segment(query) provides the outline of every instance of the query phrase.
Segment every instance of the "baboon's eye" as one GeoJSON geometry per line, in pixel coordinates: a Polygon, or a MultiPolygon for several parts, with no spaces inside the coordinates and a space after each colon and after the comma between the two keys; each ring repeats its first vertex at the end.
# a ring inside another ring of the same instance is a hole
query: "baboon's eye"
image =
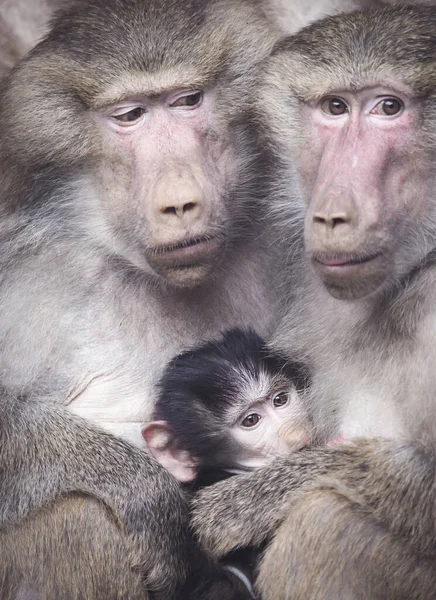
{"type": "Polygon", "coordinates": [[[113,115],[113,118],[118,122],[125,124],[130,124],[138,121],[146,112],[144,108],[140,107],[136,107],[134,108],[118,114],[113,115]]]}
{"type": "Polygon", "coordinates": [[[241,426],[245,428],[249,428],[253,427],[259,423],[261,419],[260,415],[256,413],[253,413],[248,415],[242,420],[241,425],[241,426]]]}
{"type": "Polygon", "coordinates": [[[404,105],[400,99],[393,97],[385,98],[382,100],[372,109],[371,114],[374,114],[384,116],[395,116],[402,112],[404,105]]]}
{"type": "Polygon", "coordinates": [[[321,104],[322,110],[327,114],[335,116],[339,116],[344,114],[348,112],[348,107],[346,103],[343,99],[336,97],[330,97],[323,100],[321,104]]]}
{"type": "Polygon", "coordinates": [[[273,397],[273,405],[276,407],[281,407],[285,406],[288,402],[289,400],[289,396],[288,392],[280,392],[280,393],[273,397]]]}
{"type": "Polygon", "coordinates": [[[169,105],[173,108],[182,107],[190,108],[194,108],[198,106],[201,102],[203,98],[203,91],[196,91],[191,93],[181,96],[169,105]]]}

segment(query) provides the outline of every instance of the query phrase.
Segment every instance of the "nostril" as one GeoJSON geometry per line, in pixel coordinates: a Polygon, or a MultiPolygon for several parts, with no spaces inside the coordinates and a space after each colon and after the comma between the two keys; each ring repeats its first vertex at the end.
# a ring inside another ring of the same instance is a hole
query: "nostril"
{"type": "Polygon", "coordinates": [[[332,217],[331,220],[331,224],[332,228],[334,228],[338,225],[345,224],[347,221],[347,219],[342,217],[332,217]]]}
{"type": "Polygon", "coordinates": [[[313,223],[323,225],[333,229],[340,225],[347,224],[351,219],[344,213],[338,213],[330,215],[326,215],[315,213],[313,217],[313,223]]]}
{"type": "Polygon", "coordinates": [[[163,208],[161,212],[164,214],[177,214],[176,208],[171,206],[169,207],[163,208]]]}
{"type": "Polygon", "coordinates": [[[196,205],[197,204],[193,202],[189,202],[183,206],[183,213],[188,212],[194,209],[196,205]]]}
{"type": "Polygon", "coordinates": [[[167,215],[177,215],[180,217],[189,212],[194,210],[197,205],[197,202],[189,202],[182,205],[171,206],[161,207],[161,213],[167,215]]]}

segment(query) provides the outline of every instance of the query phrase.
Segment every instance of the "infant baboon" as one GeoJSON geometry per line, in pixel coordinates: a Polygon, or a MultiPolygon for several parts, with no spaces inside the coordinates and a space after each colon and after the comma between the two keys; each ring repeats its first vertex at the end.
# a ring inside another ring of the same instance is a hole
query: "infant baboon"
{"type": "MultiPolygon", "coordinates": [[[[190,490],[201,488],[239,472],[261,467],[277,456],[284,456],[305,446],[313,439],[311,422],[304,400],[310,382],[308,370],[303,363],[289,360],[267,348],[263,339],[251,329],[246,331],[236,328],[224,332],[220,340],[208,342],[177,355],[168,365],[158,385],[159,391],[153,421],[144,426],[143,435],[153,456],[179,481],[190,485],[190,490]]],[[[259,549],[245,549],[230,555],[224,560],[227,570],[239,577],[252,594],[251,584],[259,555],[259,549]]]]}
{"type": "Polygon", "coordinates": [[[303,398],[309,386],[309,374],[304,364],[286,359],[266,347],[263,339],[252,330],[245,331],[236,328],[226,331],[219,340],[208,342],[178,355],[169,363],[158,385],[160,391],[154,413],[154,420],[143,427],[143,434],[150,450],[157,460],[181,482],[201,481],[224,478],[227,473],[244,471],[263,466],[274,457],[286,455],[307,445],[312,439],[310,419],[303,398]]]}

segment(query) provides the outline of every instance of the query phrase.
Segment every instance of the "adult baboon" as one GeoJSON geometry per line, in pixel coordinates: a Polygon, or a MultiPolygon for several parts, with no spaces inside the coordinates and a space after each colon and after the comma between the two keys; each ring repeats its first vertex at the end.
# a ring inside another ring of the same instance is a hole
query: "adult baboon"
{"type": "Polygon", "coordinates": [[[267,66],[257,108],[266,143],[276,148],[282,187],[269,201],[279,214],[291,202],[296,210],[289,227],[300,229],[299,242],[295,244],[294,295],[289,312],[271,342],[275,348],[310,364],[317,423],[325,428],[325,440],[341,431],[348,442],[340,447],[307,449],[251,474],[240,475],[200,493],[193,519],[204,546],[217,556],[238,548],[271,541],[260,567],[257,584],[261,600],[406,599],[431,600],[436,590],[436,308],[435,233],[436,229],[436,15],[431,7],[383,9],[329,18],[278,44],[267,66]],[[294,165],[298,173],[301,202],[288,198],[297,182],[294,165]]]}
{"type": "Polygon", "coordinates": [[[216,335],[225,327],[256,325],[262,335],[270,335],[282,292],[275,276],[283,267],[277,232],[267,215],[263,197],[263,174],[268,167],[267,153],[255,143],[245,109],[257,63],[269,53],[278,35],[256,3],[248,1],[83,0],[58,15],[49,36],[1,83],[0,104],[3,120],[0,148],[0,374],[2,386],[0,400],[0,575],[13,592],[18,584],[49,598],[131,598],[138,585],[138,573],[129,573],[122,582],[108,574],[123,547],[151,592],[158,592],[168,599],[182,585],[191,560],[186,504],[175,481],[145,451],[132,443],[144,444],[140,428],[152,412],[156,382],[169,358],[185,348],[216,335]],[[75,568],[64,568],[63,556],[81,557],[75,568]],[[26,546],[19,562],[15,561],[14,547],[26,546]],[[33,545],[30,532],[44,532],[33,545]],[[100,544],[88,545],[93,530],[100,544]]]}

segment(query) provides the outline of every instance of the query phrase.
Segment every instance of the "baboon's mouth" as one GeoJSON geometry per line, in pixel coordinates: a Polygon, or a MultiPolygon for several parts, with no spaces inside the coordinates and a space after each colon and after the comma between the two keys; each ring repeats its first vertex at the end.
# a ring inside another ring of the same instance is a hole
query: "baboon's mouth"
{"type": "Polygon", "coordinates": [[[157,246],[149,250],[148,255],[151,262],[158,263],[163,266],[184,267],[194,266],[210,259],[218,252],[223,240],[219,237],[205,236],[195,237],[183,240],[179,242],[166,245],[157,246]]]}
{"type": "Polygon", "coordinates": [[[367,252],[343,253],[339,254],[314,253],[311,258],[311,264],[316,274],[324,284],[332,296],[338,299],[356,300],[365,296],[379,288],[386,279],[389,272],[390,258],[389,252],[384,249],[371,253],[367,252]]]}
{"type": "Polygon", "coordinates": [[[330,270],[340,270],[361,265],[364,265],[378,259],[383,254],[380,252],[369,254],[332,254],[334,255],[317,254],[313,255],[312,260],[315,264],[315,266],[330,270]]]}
{"type": "Polygon", "coordinates": [[[185,249],[194,248],[200,245],[206,245],[217,239],[210,236],[205,236],[203,237],[196,237],[184,240],[180,242],[167,245],[158,246],[151,249],[151,254],[154,256],[160,256],[166,254],[172,253],[185,250],[185,249]]]}

